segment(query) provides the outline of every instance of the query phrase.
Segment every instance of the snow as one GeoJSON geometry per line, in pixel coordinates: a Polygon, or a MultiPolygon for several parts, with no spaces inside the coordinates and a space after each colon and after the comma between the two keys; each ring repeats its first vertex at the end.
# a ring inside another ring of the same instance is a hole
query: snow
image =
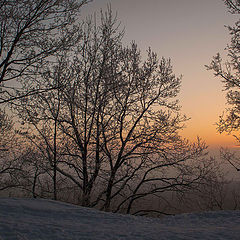
{"type": "Polygon", "coordinates": [[[38,199],[14,199],[4,198],[0,200],[0,240],[38,240],[42,239],[47,240],[112,240],[157,240],[166,239],[170,240],[185,239],[240,239],[240,211],[224,211],[183,214],[174,216],[166,217],[160,219],[154,218],[136,217],[132,216],[101,212],[96,210],[50,200],[38,199]]]}

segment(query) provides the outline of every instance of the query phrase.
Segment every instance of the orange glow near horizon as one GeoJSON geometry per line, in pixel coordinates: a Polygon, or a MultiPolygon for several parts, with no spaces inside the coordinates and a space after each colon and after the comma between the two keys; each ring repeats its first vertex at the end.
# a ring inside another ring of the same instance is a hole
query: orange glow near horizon
{"type": "Polygon", "coordinates": [[[188,128],[184,129],[181,135],[184,137],[185,137],[191,141],[195,141],[196,139],[196,137],[200,137],[210,148],[219,148],[221,147],[234,148],[238,145],[237,144],[233,136],[223,133],[222,134],[218,133],[215,127],[213,126],[209,127],[205,127],[201,129],[200,129],[198,125],[199,130],[195,130],[197,129],[190,127],[186,127],[188,128]]]}
{"type": "MultiPolygon", "coordinates": [[[[209,147],[214,149],[222,147],[235,148],[237,143],[234,137],[230,134],[224,132],[220,134],[217,130],[217,124],[219,117],[225,110],[227,106],[225,104],[226,99],[220,88],[218,94],[215,94],[213,100],[211,94],[200,97],[200,96],[191,97],[194,99],[191,103],[186,102],[185,98],[183,98],[182,105],[182,111],[192,118],[186,122],[186,127],[182,130],[182,135],[191,141],[196,140],[196,137],[200,137],[209,147]]],[[[219,81],[219,79],[214,79],[211,81],[219,81]]],[[[218,82],[219,88],[222,83],[218,82]]]]}

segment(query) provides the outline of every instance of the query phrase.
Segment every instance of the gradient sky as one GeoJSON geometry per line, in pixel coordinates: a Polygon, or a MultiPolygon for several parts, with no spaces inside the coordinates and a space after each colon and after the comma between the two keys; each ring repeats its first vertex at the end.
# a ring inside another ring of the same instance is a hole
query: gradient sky
{"type": "Polygon", "coordinates": [[[106,9],[108,3],[110,3],[113,11],[117,13],[122,25],[125,29],[124,43],[128,44],[134,39],[144,54],[149,46],[160,56],[170,57],[174,68],[174,72],[178,75],[183,74],[181,94],[179,96],[182,107],[182,112],[192,119],[187,122],[183,135],[191,140],[199,135],[212,148],[223,146],[234,146],[234,140],[232,136],[217,133],[215,123],[226,107],[225,102],[225,94],[222,90],[222,84],[220,80],[213,76],[213,72],[207,71],[204,65],[209,64],[213,56],[218,52],[224,56],[224,49],[230,39],[228,31],[223,25],[233,25],[238,17],[228,13],[227,9],[222,0],[92,0],[94,1],[81,10],[84,16],[92,13],[101,9],[106,9]]]}

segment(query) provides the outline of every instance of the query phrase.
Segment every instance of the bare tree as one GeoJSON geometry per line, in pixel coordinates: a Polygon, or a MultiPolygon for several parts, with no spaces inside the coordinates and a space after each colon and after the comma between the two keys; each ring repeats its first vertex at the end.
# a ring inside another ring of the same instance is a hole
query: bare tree
{"type": "MultiPolygon", "coordinates": [[[[90,17],[82,24],[81,32],[82,36],[72,50],[71,56],[63,49],[55,66],[50,66],[47,72],[39,76],[38,80],[44,86],[54,82],[60,83],[60,87],[50,92],[46,92],[19,99],[14,108],[24,123],[23,127],[30,141],[34,142],[49,160],[51,166],[57,163],[54,168],[60,175],[69,179],[73,185],[78,187],[81,198],[80,204],[84,206],[93,206],[108,211],[131,213],[135,213],[134,206],[137,201],[156,196],[161,197],[165,191],[186,191],[200,182],[204,174],[197,159],[202,156],[206,146],[200,140],[192,144],[179,136],[179,132],[183,127],[187,118],[180,114],[180,106],[176,98],[180,88],[181,78],[174,75],[170,60],[164,58],[158,59],[157,54],[149,49],[145,60],[141,60],[141,52],[133,41],[129,47],[124,47],[122,43],[123,32],[119,30],[119,23],[109,8],[105,13],[101,13],[100,18],[90,17]]],[[[25,85],[26,91],[31,85],[31,80],[25,85]]]]}
{"type": "Polygon", "coordinates": [[[221,210],[228,209],[230,204],[229,204],[231,200],[230,197],[231,190],[230,190],[232,182],[231,180],[227,179],[227,175],[223,170],[224,168],[222,164],[217,160],[211,157],[209,160],[210,162],[208,166],[208,174],[206,174],[205,179],[199,186],[198,188],[194,189],[193,193],[196,193],[196,198],[195,196],[196,201],[194,201],[194,196],[191,200],[195,206],[195,207],[199,207],[200,210],[221,210]]]}
{"type": "MultiPolygon", "coordinates": [[[[1,0],[0,3],[0,85],[0,103],[7,102],[26,95],[33,94],[40,91],[44,91],[49,90],[43,88],[37,84],[37,80],[29,92],[22,92],[21,86],[31,79],[37,78],[37,70],[42,71],[44,66],[53,60],[53,56],[60,50],[69,48],[79,36],[76,35],[77,27],[73,25],[78,15],[80,7],[87,3],[89,0],[81,0],[77,1],[69,0],[8,0],[1,0]],[[16,90],[18,94],[16,97],[16,90]]],[[[55,86],[51,86],[53,89],[55,86]]]]}
{"type": "MultiPolygon", "coordinates": [[[[227,91],[226,97],[229,108],[226,109],[226,114],[222,114],[219,119],[217,126],[217,130],[221,133],[225,132],[233,135],[239,145],[240,141],[238,134],[240,127],[240,90],[240,63],[239,59],[240,47],[239,43],[240,41],[240,23],[238,20],[234,26],[228,26],[229,33],[231,37],[231,41],[226,48],[228,59],[227,63],[223,63],[219,53],[213,59],[210,65],[205,67],[209,70],[213,70],[215,76],[220,78],[224,85],[224,91],[227,91]]],[[[225,3],[229,10],[233,14],[240,14],[240,2],[237,0],[226,0],[225,3]]],[[[238,170],[239,168],[239,159],[237,164],[235,158],[230,159],[231,153],[226,149],[225,154],[222,148],[222,157],[238,170]]]]}
{"type": "MultiPolygon", "coordinates": [[[[41,171],[37,171],[35,175],[41,172],[47,172],[51,176],[53,183],[53,199],[57,200],[57,167],[60,149],[63,145],[63,138],[60,138],[58,131],[60,109],[63,101],[62,94],[60,90],[61,79],[65,77],[62,70],[65,67],[59,58],[59,66],[54,68],[52,75],[46,74],[39,75],[39,80],[41,77],[42,84],[40,84],[46,88],[51,85],[57,86],[56,88],[46,92],[35,95],[29,96],[28,99],[24,98],[20,98],[18,103],[16,100],[17,107],[16,108],[21,119],[20,121],[22,125],[18,132],[27,139],[34,150],[34,152],[39,152],[38,156],[43,159],[40,163],[43,162],[45,170],[41,167],[37,162],[33,164],[36,168],[41,169],[41,171]]],[[[31,83],[28,89],[27,84],[25,89],[27,93],[31,87],[31,83]]],[[[30,156],[29,162],[35,160],[30,156]]]]}
{"type": "Polygon", "coordinates": [[[240,1],[238,0],[224,0],[225,3],[231,13],[235,14],[239,14],[240,12],[240,1]]]}
{"type": "Polygon", "coordinates": [[[22,175],[23,165],[22,161],[20,161],[20,157],[22,156],[22,152],[20,150],[20,142],[19,138],[15,133],[13,128],[13,124],[10,118],[6,115],[5,111],[1,110],[0,111],[0,191],[5,190],[14,187],[19,187],[20,185],[18,176],[22,175]]]}

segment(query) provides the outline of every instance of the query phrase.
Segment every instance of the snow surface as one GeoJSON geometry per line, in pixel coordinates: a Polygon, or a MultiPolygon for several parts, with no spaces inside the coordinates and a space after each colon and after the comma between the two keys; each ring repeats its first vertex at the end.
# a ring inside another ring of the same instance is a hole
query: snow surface
{"type": "Polygon", "coordinates": [[[50,200],[36,199],[5,199],[0,199],[0,240],[36,240],[40,239],[49,240],[101,240],[133,240],[137,239],[148,240],[153,240],[169,239],[167,240],[186,239],[240,239],[240,211],[229,211],[207,212],[192,214],[183,214],[160,219],[152,218],[138,217],[101,212],[96,210],[50,200]]]}

